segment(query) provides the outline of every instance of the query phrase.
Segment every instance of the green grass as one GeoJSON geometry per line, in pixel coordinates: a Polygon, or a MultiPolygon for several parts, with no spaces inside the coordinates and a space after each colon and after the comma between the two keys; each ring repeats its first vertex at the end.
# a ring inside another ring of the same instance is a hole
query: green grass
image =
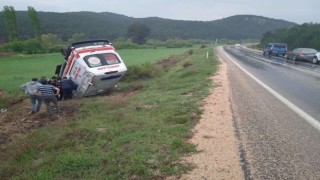
{"type": "Polygon", "coordinates": [[[170,59],[166,64],[161,63],[156,66],[159,72],[155,76],[145,80],[119,82],[119,92],[123,91],[126,87],[139,83],[142,87],[132,94],[122,93],[101,97],[80,99],[83,104],[73,120],[66,121],[64,125],[53,125],[41,128],[31,134],[22,142],[17,142],[11,145],[8,150],[9,158],[0,164],[0,179],[162,179],[167,176],[178,175],[191,169],[192,165],[179,163],[182,156],[196,150],[194,145],[186,143],[186,139],[191,136],[191,129],[198,122],[201,112],[198,102],[207,95],[213,83],[207,78],[216,71],[218,62],[213,59],[212,53],[209,59],[206,59],[206,52],[213,49],[199,49],[194,51],[191,56],[185,53],[170,59]]]}
{"type": "Polygon", "coordinates": [[[135,65],[144,63],[148,62],[152,62],[158,60],[168,57],[168,56],[173,54],[182,53],[186,51],[192,49],[190,48],[159,48],[155,49],[136,49],[134,50],[130,49],[126,49],[120,50],[118,51],[122,58],[125,62],[127,66],[135,65]]]}
{"type": "Polygon", "coordinates": [[[10,57],[2,58],[0,60],[0,89],[4,90],[8,95],[16,95],[20,93],[19,86],[22,84],[31,80],[31,78],[36,77],[40,78],[42,76],[46,76],[49,78],[54,75],[55,66],[61,63],[62,59],[60,55],[56,54],[42,54],[40,55],[19,55],[10,57]]]}

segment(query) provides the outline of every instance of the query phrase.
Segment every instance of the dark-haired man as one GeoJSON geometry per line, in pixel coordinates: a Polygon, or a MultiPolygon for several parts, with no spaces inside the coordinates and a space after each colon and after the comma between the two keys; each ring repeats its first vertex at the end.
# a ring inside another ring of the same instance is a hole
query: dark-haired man
{"type": "Polygon", "coordinates": [[[47,112],[50,114],[52,114],[52,112],[50,106],[50,102],[52,102],[54,104],[55,108],[57,111],[58,112],[60,111],[58,103],[56,96],[59,94],[60,90],[59,88],[52,86],[54,85],[48,84],[48,83],[47,79],[43,79],[45,78],[41,79],[41,85],[36,88],[35,94],[41,97],[41,98],[45,103],[47,108],[47,112]]]}
{"type": "Polygon", "coordinates": [[[36,78],[32,78],[32,81],[26,83],[20,86],[20,87],[29,97],[31,101],[31,113],[33,114],[40,111],[41,106],[42,102],[42,99],[35,94],[35,89],[36,91],[37,87],[41,85],[38,81],[38,79],[36,78]]]}

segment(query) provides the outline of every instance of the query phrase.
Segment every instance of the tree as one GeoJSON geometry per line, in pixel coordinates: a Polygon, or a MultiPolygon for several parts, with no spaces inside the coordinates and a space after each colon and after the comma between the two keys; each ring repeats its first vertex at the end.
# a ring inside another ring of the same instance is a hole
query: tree
{"type": "Polygon", "coordinates": [[[33,7],[29,6],[28,9],[28,16],[31,23],[32,28],[35,35],[35,38],[39,41],[41,41],[40,32],[40,23],[37,12],[36,11],[33,7]]]}
{"type": "Polygon", "coordinates": [[[127,35],[130,39],[131,37],[132,42],[136,43],[141,45],[146,43],[146,37],[150,35],[151,31],[151,29],[144,25],[136,22],[136,23],[131,24],[128,28],[127,35]]]}
{"type": "Polygon", "coordinates": [[[289,49],[292,49],[300,47],[308,47],[320,50],[320,24],[305,23],[305,24],[295,26],[289,29],[279,29],[272,33],[270,32],[265,33],[262,39],[261,40],[260,45],[263,45],[269,42],[276,42],[287,43],[289,49]]]}
{"type": "Polygon", "coordinates": [[[264,33],[262,38],[260,42],[260,44],[262,47],[269,43],[274,41],[274,34],[272,32],[268,31],[269,32],[264,33]]]}
{"type": "Polygon", "coordinates": [[[74,34],[73,34],[71,38],[68,39],[69,44],[70,43],[75,43],[73,42],[88,40],[87,36],[83,33],[76,33],[74,34]]]}
{"type": "Polygon", "coordinates": [[[62,42],[62,41],[57,35],[49,33],[50,34],[42,34],[41,36],[41,40],[42,48],[47,49],[48,49],[55,46],[56,45],[62,42]]]}
{"type": "Polygon", "coordinates": [[[14,8],[11,6],[4,6],[3,11],[4,22],[6,30],[9,36],[9,41],[15,41],[19,39],[18,35],[18,31],[16,19],[16,14],[14,8]]]}
{"type": "Polygon", "coordinates": [[[36,39],[29,39],[23,42],[23,53],[32,54],[40,53],[42,52],[41,43],[36,39]]]}

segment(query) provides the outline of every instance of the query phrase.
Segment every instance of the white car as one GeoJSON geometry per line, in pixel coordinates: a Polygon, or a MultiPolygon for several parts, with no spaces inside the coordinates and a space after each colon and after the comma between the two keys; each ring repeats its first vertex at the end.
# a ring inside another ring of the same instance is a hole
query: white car
{"type": "Polygon", "coordinates": [[[315,54],[312,61],[314,64],[318,64],[320,61],[320,52],[319,52],[315,54]]]}

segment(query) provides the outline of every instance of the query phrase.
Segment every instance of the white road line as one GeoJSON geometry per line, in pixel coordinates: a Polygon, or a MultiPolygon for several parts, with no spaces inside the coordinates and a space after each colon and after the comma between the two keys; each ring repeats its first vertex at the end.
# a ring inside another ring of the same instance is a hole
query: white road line
{"type": "Polygon", "coordinates": [[[230,56],[222,49],[224,48],[219,47],[219,48],[224,54],[226,56],[237,66],[245,73],[250,77],[264,88],[279,100],[295,112],[304,119],[315,128],[319,131],[320,131],[320,124],[315,118],[308,114],[281,95],[274,90],[272,88],[265,84],[249,72],[239,64],[230,56]]]}

